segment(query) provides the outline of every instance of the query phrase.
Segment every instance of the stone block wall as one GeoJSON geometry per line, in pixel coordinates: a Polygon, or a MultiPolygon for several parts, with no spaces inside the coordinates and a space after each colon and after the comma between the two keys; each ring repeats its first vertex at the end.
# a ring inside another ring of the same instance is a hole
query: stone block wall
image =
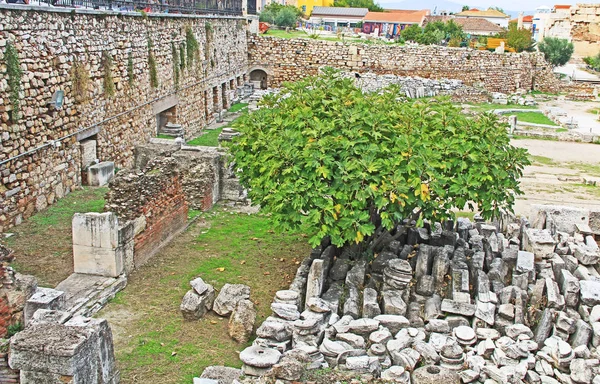
{"type": "Polygon", "coordinates": [[[175,105],[179,124],[183,124],[187,138],[199,133],[207,123],[215,118],[215,114],[231,103],[230,97],[247,70],[246,22],[244,18],[211,16],[125,14],[35,7],[9,8],[0,6],[0,159],[0,232],[20,222],[81,185],[82,153],[80,140],[96,140],[96,157],[101,161],[114,161],[117,168],[132,166],[134,146],[145,142],[157,132],[157,114],[175,105]],[[23,72],[20,96],[20,119],[13,123],[6,74],[5,46],[11,41],[17,50],[23,72]],[[199,46],[199,51],[192,69],[188,64],[181,74],[179,84],[175,85],[171,41],[179,48],[186,41],[185,28],[191,26],[199,46]],[[108,97],[104,91],[105,69],[102,58],[107,52],[112,58],[111,74],[115,87],[115,95],[108,97]],[[152,41],[152,51],[156,60],[159,86],[155,88],[150,87],[148,38],[152,41]],[[48,105],[57,90],[65,92],[64,106],[59,111],[48,105]],[[76,94],[76,79],[88,78],[88,88],[76,94]],[[84,76],[73,76],[75,61],[82,64],[84,76]],[[130,85],[128,66],[131,56],[133,80],[130,85]],[[52,140],[59,145],[50,145],[52,140]]]}
{"type": "Polygon", "coordinates": [[[106,197],[105,211],[115,212],[121,222],[134,221],[134,255],[133,260],[136,267],[144,263],[175,235],[185,228],[187,222],[188,206],[183,189],[182,176],[173,158],[151,160],[143,170],[132,173],[125,172],[118,174],[110,184],[110,190],[106,197]]]}
{"type": "Polygon", "coordinates": [[[533,89],[545,91],[554,91],[558,85],[551,68],[540,53],[498,54],[486,51],[480,51],[463,48],[450,48],[434,46],[420,46],[419,47],[347,44],[309,39],[286,39],[258,36],[252,36],[248,44],[249,70],[262,69],[267,73],[269,87],[279,87],[283,81],[293,81],[303,77],[317,74],[320,67],[329,66],[358,73],[369,72],[379,74],[392,74],[402,76],[417,76],[425,78],[462,80],[466,85],[479,86],[490,92],[514,93],[518,89],[533,89]]]}
{"type": "Polygon", "coordinates": [[[600,51],[600,4],[581,4],[571,7],[571,16],[570,29],[572,41],[575,47],[574,56],[583,57],[597,55],[600,51]]]}

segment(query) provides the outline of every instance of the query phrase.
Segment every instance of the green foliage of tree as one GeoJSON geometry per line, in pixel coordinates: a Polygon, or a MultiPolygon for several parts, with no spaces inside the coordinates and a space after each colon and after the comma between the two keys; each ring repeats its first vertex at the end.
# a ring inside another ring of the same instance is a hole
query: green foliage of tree
{"type": "Polygon", "coordinates": [[[600,53],[599,53],[595,56],[586,57],[582,60],[590,67],[590,69],[597,71],[600,71],[600,53]]]}
{"type": "Polygon", "coordinates": [[[544,54],[546,61],[547,61],[554,66],[561,66],[566,64],[570,59],[574,51],[574,44],[565,39],[547,37],[538,45],[538,49],[544,54]]]}
{"type": "Polygon", "coordinates": [[[470,10],[470,7],[468,5],[464,5],[464,7],[463,5],[461,11],[464,11],[462,12],[470,10]]]}
{"type": "Polygon", "coordinates": [[[404,29],[401,33],[401,37],[406,41],[411,41],[416,42],[423,32],[421,28],[418,25],[414,24],[404,29]]]}
{"type": "Polygon", "coordinates": [[[445,41],[455,38],[463,40],[465,36],[461,26],[451,20],[445,23],[441,21],[437,21],[427,24],[424,29],[420,28],[418,25],[414,24],[402,31],[401,36],[404,40],[417,42],[424,45],[436,44],[440,44],[445,41]]]}
{"type": "Polygon", "coordinates": [[[288,27],[295,26],[298,19],[304,16],[304,15],[300,9],[294,6],[290,5],[283,5],[275,3],[272,3],[264,7],[263,11],[260,13],[259,18],[260,21],[269,23],[284,27],[288,27]]]}
{"type": "Polygon", "coordinates": [[[494,7],[490,7],[487,9],[496,10],[502,13],[505,13],[503,8],[496,6],[494,7]]]}
{"type": "Polygon", "coordinates": [[[248,189],[251,200],[271,215],[276,225],[283,229],[302,228],[311,230],[310,243],[315,246],[327,235],[337,247],[352,242],[362,242],[375,252],[386,242],[399,236],[406,230],[406,226],[396,227],[405,219],[440,221],[453,216],[452,209],[477,206],[485,218],[489,218],[503,209],[511,210],[516,195],[521,194],[518,180],[528,162],[526,150],[511,146],[506,128],[494,114],[467,116],[445,99],[398,101],[400,88],[390,88],[381,94],[361,92],[350,79],[341,79],[334,70],[326,69],[323,75],[285,84],[280,94],[265,97],[257,111],[240,117],[233,125],[241,134],[230,146],[240,180],[248,189]]]}
{"type": "Polygon", "coordinates": [[[506,37],[508,46],[516,50],[517,52],[530,51],[535,47],[535,43],[532,37],[531,31],[523,28],[519,29],[516,22],[511,22],[507,31],[505,35],[506,37]]]}
{"type": "Polygon", "coordinates": [[[6,63],[6,71],[9,89],[10,91],[9,98],[12,109],[11,116],[11,122],[16,123],[19,119],[19,110],[21,86],[21,80],[23,75],[17,49],[12,42],[7,42],[4,56],[6,63]]]}
{"type": "Polygon", "coordinates": [[[333,6],[338,7],[366,8],[370,11],[383,12],[384,10],[380,5],[373,0],[335,0],[333,6]]]}
{"type": "Polygon", "coordinates": [[[275,25],[282,27],[295,27],[298,19],[296,12],[288,7],[283,9],[279,12],[277,14],[275,18],[275,25]]]}

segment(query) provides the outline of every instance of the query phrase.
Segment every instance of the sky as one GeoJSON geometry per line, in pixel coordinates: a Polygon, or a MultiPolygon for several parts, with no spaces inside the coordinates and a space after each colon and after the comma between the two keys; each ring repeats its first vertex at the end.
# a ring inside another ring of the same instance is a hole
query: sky
{"type": "MultiPolygon", "coordinates": [[[[577,3],[577,0],[449,0],[462,5],[468,5],[471,7],[476,7],[486,9],[491,6],[496,6],[508,10],[533,10],[538,7],[544,5],[551,7],[556,4],[573,4],[577,3]]],[[[397,9],[402,9],[403,0],[377,0],[375,1],[386,8],[397,9]]],[[[436,0],[426,0],[422,3],[435,4],[436,0]]],[[[580,4],[583,1],[579,0],[580,4]]],[[[407,0],[412,3],[413,1],[407,0]]],[[[597,2],[593,0],[592,2],[597,2]]]]}

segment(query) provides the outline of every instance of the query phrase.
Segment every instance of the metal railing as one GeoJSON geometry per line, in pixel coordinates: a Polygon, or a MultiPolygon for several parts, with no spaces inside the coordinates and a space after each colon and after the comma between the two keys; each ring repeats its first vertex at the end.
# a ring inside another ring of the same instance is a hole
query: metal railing
{"type": "Polygon", "coordinates": [[[126,11],[143,11],[147,13],[164,13],[187,14],[208,14],[231,15],[242,15],[242,2],[248,0],[40,0],[56,7],[83,8],[103,10],[126,11]]]}

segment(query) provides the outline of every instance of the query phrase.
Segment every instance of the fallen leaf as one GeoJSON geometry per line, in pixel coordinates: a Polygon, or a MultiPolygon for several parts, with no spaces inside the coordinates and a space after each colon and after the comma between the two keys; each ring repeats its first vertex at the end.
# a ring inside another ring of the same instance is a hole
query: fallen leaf
{"type": "Polygon", "coordinates": [[[177,354],[177,352],[173,351],[171,354],[171,356],[176,356],[177,354]]]}
{"type": "Polygon", "coordinates": [[[280,258],[280,262],[284,262],[286,260],[284,258],[280,258]]]}
{"type": "Polygon", "coordinates": [[[217,324],[217,321],[213,320],[211,320],[210,323],[213,324],[217,324]]]}
{"type": "Polygon", "coordinates": [[[299,265],[300,263],[301,262],[297,261],[296,260],[295,265],[299,265]]]}
{"type": "Polygon", "coordinates": [[[252,237],[251,240],[255,241],[260,240],[260,239],[256,237],[252,237]]]}
{"type": "Polygon", "coordinates": [[[166,345],[164,343],[160,343],[161,347],[162,346],[166,345]]]}
{"type": "Polygon", "coordinates": [[[221,272],[225,271],[225,268],[223,267],[219,267],[221,268],[216,268],[217,271],[221,272]]]}
{"type": "Polygon", "coordinates": [[[270,272],[266,271],[268,272],[264,272],[264,275],[270,275],[270,272]]]}
{"type": "Polygon", "coordinates": [[[247,261],[243,260],[239,263],[242,265],[246,263],[246,262],[247,261]]]}

